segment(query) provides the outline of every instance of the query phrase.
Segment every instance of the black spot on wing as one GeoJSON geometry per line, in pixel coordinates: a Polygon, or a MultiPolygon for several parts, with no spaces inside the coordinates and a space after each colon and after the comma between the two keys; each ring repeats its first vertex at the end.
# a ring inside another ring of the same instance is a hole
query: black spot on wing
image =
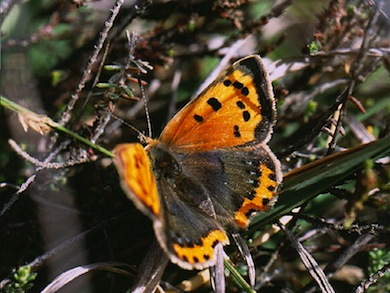
{"type": "Polygon", "coordinates": [[[225,80],[224,80],[223,84],[227,87],[231,85],[233,83],[229,80],[227,79],[225,80]]]}
{"type": "Polygon", "coordinates": [[[207,103],[211,106],[214,111],[218,111],[222,106],[222,105],[218,100],[217,98],[213,97],[209,99],[208,99],[207,103]]]}
{"type": "Polygon", "coordinates": [[[248,111],[244,111],[243,114],[243,118],[245,122],[249,121],[250,119],[250,113],[248,111]]]}
{"type": "Polygon", "coordinates": [[[263,198],[262,201],[263,206],[267,206],[269,204],[270,200],[267,198],[263,198]]]}
{"type": "Polygon", "coordinates": [[[248,198],[250,200],[254,199],[256,195],[257,194],[255,190],[252,189],[248,195],[249,195],[248,198]]]}
{"type": "Polygon", "coordinates": [[[195,120],[200,123],[204,121],[203,117],[199,115],[195,114],[194,117],[195,120]]]}
{"type": "Polygon", "coordinates": [[[236,103],[239,109],[245,109],[246,106],[245,105],[242,101],[237,101],[236,103]]]}
{"type": "Polygon", "coordinates": [[[211,246],[212,246],[213,250],[219,242],[218,240],[214,240],[214,241],[211,246]]]}
{"type": "Polygon", "coordinates": [[[268,176],[270,180],[275,181],[276,181],[276,174],[274,173],[270,173],[268,176]]]}
{"type": "Polygon", "coordinates": [[[241,91],[241,92],[244,96],[248,96],[249,92],[248,88],[247,87],[243,87],[241,91]]]}
{"type": "Polygon", "coordinates": [[[243,88],[243,84],[241,82],[237,81],[235,81],[234,83],[233,81],[233,86],[237,89],[242,89],[243,88]]]}
{"type": "Polygon", "coordinates": [[[245,215],[248,219],[252,214],[256,212],[256,210],[252,209],[251,209],[247,211],[245,215]]]}
{"type": "Polygon", "coordinates": [[[234,125],[234,129],[233,127],[234,132],[233,132],[235,137],[239,138],[240,136],[241,138],[241,134],[239,130],[239,126],[238,125],[234,125]]]}
{"type": "Polygon", "coordinates": [[[270,185],[267,187],[268,190],[272,192],[275,191],[275,187],[270,185]]]}

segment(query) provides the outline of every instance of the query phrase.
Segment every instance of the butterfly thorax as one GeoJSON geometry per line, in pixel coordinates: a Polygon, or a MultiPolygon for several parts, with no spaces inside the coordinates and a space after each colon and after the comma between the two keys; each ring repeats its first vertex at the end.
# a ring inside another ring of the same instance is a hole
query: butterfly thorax
{"type": "MultiPolygon", "coordinates": [[[[211,217],[215,217],[215,211],[211,201],[209,191],[204,188],[200,182],[189,173],[186,167],[186,154],[183,154],[170,150],[168,146],[164,143],[158,141],[148,146],[148,151],[152,164],[152,170],[156,177],[157,187],[160,194],[164,199],[168,206],[175,206],[175,202],[173,199],[176,197],[186,203],[196,207],[211,217]]],[[[177,208],[173,208],[169,211],[172,213],[177,213],[177,208]]]]}
{"type": "Polygon", "coordinates": [[[179,163],[175,157],[171,153],[167,147],[162,142],[155,141],[147,147],[148,151],[152,164],[152,168],[155,173],[157,182],[161,177],[168,178],[179,178],[182,173],[182,169],[179,163]]]}

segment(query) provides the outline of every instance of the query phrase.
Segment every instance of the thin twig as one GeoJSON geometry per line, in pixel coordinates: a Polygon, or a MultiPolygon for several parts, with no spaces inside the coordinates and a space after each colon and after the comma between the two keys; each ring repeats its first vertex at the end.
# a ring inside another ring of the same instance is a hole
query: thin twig
{"type": "MultiPolygon", "coordinates": [[[[256,277],[256,284],[255,289],[257,290],[261,289],[264,285],[270,281],[275,274],[271,274],[270,271],[271,268],[274,264],[278,258],[280,249],[281,249],[282,245],[278,245],[280,246],[273,252],[266,265],[264,266],[263,266],[261,274],[256,277]]],[[[276,274],[280,273],[280,268],[275,269],[277,270],[276,274]]]]}
{"type": "Polygon", "coordinates": [[[333,275],[333,273],[339,269],[357,253],[361,250],[362,246],[366,245],[369,241],[376,237],[370,234],[365,234],[360,236],[356,239],[356,240],[339,258],[333,263],[328,265],[325,269],[326,272],[329,277],[333,275]]]}
{"type": "Polygon", "coordinates": [[[298,217],[301,219],[306,221],[316,227],[323,228],[327,228],[331,229],[335,231],[344,231],[350,233],[356,233],[360,235],[367,234],[371,234],[377,236],[379,232],[387,234],[389,234],[390,232],[387,231],[383,225],[375,224],[365,225],[353,224],[350,228],[346,228],[341,224],[331,223],[321,218],[316,217],[316,218],[307,215],[301,214],[298,217]]]}
{"type": "MultiPolygon", "coordinates": [[[[3,216],[6,211],[11,208],[14,203],[18,200],[20,194],[22,194],[34,181],[37,175],[43,168],[41,166],[37,168],[35,173],[28,178],[27,179],[11,197],[11,199],[5,204],[4,205],[0,212],[0,217],[3,216]]],[[[57,156],[60,151],[65,148],[68,144],[68,142],[64,142],[52,152],[48,155],[43,164],[46,164],[53,160],[55,156],[57,156]]],[[[37,159],[31,157],[34,161],[37,159]]]]}
{"type": "Polygon", "coordinates": [[[366,291],[370,286],[376,283],[379,279],[385,275],[385,274],[390,272],[390,264],[388,263],[375,273],[366,280],[360,283],[360,285],[356,288],[354,292],[357,293],[362,293],[366,291]]]}
{"type": "Polygon", "coordinates": [[[84,158],[79,158],[76,160],[72,160],[64,162],[56,162],[52,163],[47,160],[46,158],[44,162],[42,162],[35,158],[30,155],[25,151],[23,151],[19,145],[13,140],[9,138],[8,142],[15,152],[27,161],[34,165],[38,167],[42,167],[38,170],[45,169],[59,169],[73,166],[75,165],[84,163],[90,161],[90,159],[86,157],[84,158]]]}
{"type": "Polygon", "coordinates": [[[11,208],[14,203],[18,200],[20,194],[26,190],[35,179],[36,178],[36,174],[33,174],[22,184],[17,192],[13,194],[11,198],[2,208],[0,212],[0,217],[4,215],[7,210],[11,208]]]}
{"type": "Polygon", "coordinates": [[[95,50],[92,53],[90,57],[86,68],[74,94],[72,94],[69,102],[66,109],[62,114],[61,118],[59,122],[60,125],[64,125],[69,122],[71,117],[71,113],[73,110],[80,96],[81,91],[83,90],[85,86],[87,81],[89,80],[92,69],[98,60],[98,56],[101,51],[110,31],[119,12],[121,7],[123,6],[124,0],[117,0],[111,10],[111,14],[107,21],[105,22],[105,26],[100,35],[100,37],[95,46],[95,50]]]}

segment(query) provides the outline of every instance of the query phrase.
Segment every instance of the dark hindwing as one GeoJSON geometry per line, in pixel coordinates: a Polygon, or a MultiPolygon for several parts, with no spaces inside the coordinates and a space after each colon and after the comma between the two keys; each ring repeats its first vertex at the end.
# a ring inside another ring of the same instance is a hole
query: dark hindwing
{"type": "Polygon", "coordinates": [[[186,269],[202,269],[211,266],[215,264],[215,254],[214,249],[216,245],[220,243],[224,245],[229,243],[228,237],[224,229],[217,220],[215,211],[207,191],[195,180],[183,173],[181,167],[174,159],[171,154],[162,148],[155,148],[151,151],[154,164],[154,171],[157,181],[157,186],[163,213],[159,219],[154,221],[154,226],[157,238],[170,257],[171,261],[186,269]]]}
{"type": "Polygon", "coordinates": [[[184,155],[181,161],[186,173],[192,178],[196,178],[200,185],[205,188],[210,196],[215,212],[222,223],[244,228],[248,226],[251,215],[257,212],[268,210],[276,200],[276,193],[278,185],[281,182],[282,176],[280,169],[280,164],[267,145],[258,144],[256,145],[246,145],[230,148],[198,153],[184,155]]]}

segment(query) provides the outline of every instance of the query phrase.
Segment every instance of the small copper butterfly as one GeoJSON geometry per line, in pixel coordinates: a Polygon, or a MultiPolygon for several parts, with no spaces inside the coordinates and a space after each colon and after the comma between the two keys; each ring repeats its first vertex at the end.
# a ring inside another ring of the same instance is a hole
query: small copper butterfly
{"type": "Polygon", "coordinates": [[[149,139],[145,148],[140,143],[120,144],[114,148],[114,161],[121,179],[121,185],[127,195],[137,207],[153,220],[154,231],[159,242],[172,261],[185,269],[201,269],[215,265],[216,259],[214,247],[218,244],[229,244],[228,229],[247,228],[252,214],[269,209],[276,200],[276,191],[282,179],[279,161],[267,145],[271,135],[276,116],[275,103],[270,82],[260,56],[252,55],[236,62],[207,87],[199,96],[190,102],[170,120],[158,139],[149,139]]]}

